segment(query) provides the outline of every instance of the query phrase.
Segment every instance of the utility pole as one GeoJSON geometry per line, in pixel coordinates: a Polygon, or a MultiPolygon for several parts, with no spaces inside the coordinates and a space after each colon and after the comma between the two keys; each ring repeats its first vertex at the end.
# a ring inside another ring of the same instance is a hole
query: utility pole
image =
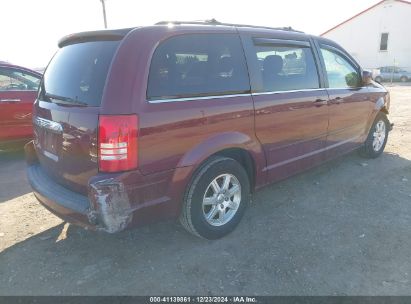
{"type": "Polygon", "coordinates": [[[105,1],[107,0],[100,0],[102,4],[103,14],[104,22],[104,26],[107,30],[107,20],[106,16],[105,1]]]}

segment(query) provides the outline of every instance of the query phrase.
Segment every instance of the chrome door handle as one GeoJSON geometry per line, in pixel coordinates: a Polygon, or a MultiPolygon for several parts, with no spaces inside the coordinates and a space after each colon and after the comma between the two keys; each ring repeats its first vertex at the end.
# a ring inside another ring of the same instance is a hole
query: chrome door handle
{"type": "Polygon", "coordinates": [[[6,98],[4,99],[0,99],[0,102],[9,102],[13,103],[15,102],[19,102],[22,100],[20,99],[6,98]]]}

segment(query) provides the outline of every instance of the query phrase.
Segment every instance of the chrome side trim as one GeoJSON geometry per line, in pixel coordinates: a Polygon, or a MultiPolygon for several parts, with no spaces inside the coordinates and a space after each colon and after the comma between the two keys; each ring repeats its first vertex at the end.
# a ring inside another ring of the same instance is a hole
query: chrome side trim
{"type": "MultiPolygon", "coordinates": [[[[173,102],[184,101],[204,100],[213,99],[218,99],[238,97],[247,96],[253,96],[266,95],[284,93],[307,92],[323,91],[330,90],[342,90],[353,89],[355,88],[351,88],[347,87],[348,88],[327,88],[305,89],[292,90],[274,91],[265,92],[251,93],[235,94],[229,95],[218,95],[198,97],[177,98],[165,99],[147,100],[148,103],[154,103],[152,104],[161,103],[173,102]]],[[[362,88],[364,87],[360,87],[360,89],[362,88]]]]}
{"type": "Polygon", "coordinates": [[[354,88],[347,87],[345,88],[326,88],[308,89],[289,90],[279,91],[274,91],[264,92],[252,93],[252,96],[266,95],[282,93],[286,93],[305,92],[317,91],[336,90],[349,90],[362,89],[366,87],[362,87],[354,88]]]}
{"type": "Polygon", "coordinates": [[[325,88],[328,90],[354,90],[365,89],[368,87],[363,86],[361,87],[351,87],[335,88],[325,88]]]}
{"type": "Polygon", "coordinates": [[[319,88],[315,89],[304,89],[294,90],[278,91],[260,92],[256,93],[252,93],[252,96],[267,95],[282,93],[286,93],[303,92],[320,91],[324,91],[328,89],[326,88],[319,88]]]}
{"type": "Polygon", "coordinates": [[[251,94],[249,93],[244,93],[242,94],[222,95],[205,96],[201,97],[196,97],[180,98],[166,99],[148,100],[148,103],[154,103],[152,104],[159,103],[175,102],[182,101],[189,101],[200,100],[219,99],[229,98],[240,97],[249,96],[250,98],[251,94]]]}
{"type": "Polygon", "coordinates": [[[0,102],[19,102],[22,100],[18,98],[6,98],[4,99],[0,99],[0,102]]]}
{"type": "MultiPolygon", "coordinates": [[[[7,90],[7,92],[20,92],[23,90],[13,89],[9,89],[11,90],[7,90]]],[[[24,92],[37,92],[37,90],[24,90],[24,92]]]]}
{"type": "Polygon", "coordinates": [[[61,133],[63,132],[63,128],[61,124],[53,121],[42,118],[36,116],[34,117],[33,118],[33,124],[41,128],[44,128],[53,132],[57,133],[61,133]]]}

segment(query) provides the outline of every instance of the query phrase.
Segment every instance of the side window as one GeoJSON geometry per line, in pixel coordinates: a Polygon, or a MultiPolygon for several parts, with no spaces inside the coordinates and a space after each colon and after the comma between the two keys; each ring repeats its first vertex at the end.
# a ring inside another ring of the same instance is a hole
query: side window
{"type": "Polygon", "coordinates": [[[352,88],[359,87],[361,83],[361,78],[357,69],[351,63],[338,53],[322,48],[321,51],[324,61],[330,89],[331,88],[345,88],[349,87],[352,88]]]}
{"type": "Polygon", "coordinates": [[[0,69],[0,91],[30,90],[35,91],[37,90],[40,82],[40,78],[27,73],[23,71],[11,69],[5,68],[7,69],[0,69]]]}
{"type": "Polygon", "coordinates": [[[314,89],[319,88],[319,80],[316,66],[311,49],[309,47],[272,45],[256,45],[255,50],[261,73],[263,84],[263,91],[267,92],[276,91],[281,91],[305,89],[314,89]]]}
{"type": "Polygon", "coordinates": [[[197,97],[216,95],[235,94],[248,92],[250,88],[247,69],[240,39],[237,35],[225,34],[199,34],[195,35],[189,34],[171,38],[162,43],[156,50],[151,61],[147,91],[147,96],[148,100],[172,98],[197,97]]]}

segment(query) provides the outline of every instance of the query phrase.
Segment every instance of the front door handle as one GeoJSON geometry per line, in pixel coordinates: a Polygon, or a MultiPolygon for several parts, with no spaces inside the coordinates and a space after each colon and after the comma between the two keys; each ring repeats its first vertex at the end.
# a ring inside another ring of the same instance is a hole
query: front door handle
{"type": "Polygon", "coordinates": [[[4,99],[0,99],[0,102],[4,102],[7,103],[5,102],[14,103],[19,102],[22,100],[17,98],[16,99],[12,98],[6,98],[4,99]]]}

